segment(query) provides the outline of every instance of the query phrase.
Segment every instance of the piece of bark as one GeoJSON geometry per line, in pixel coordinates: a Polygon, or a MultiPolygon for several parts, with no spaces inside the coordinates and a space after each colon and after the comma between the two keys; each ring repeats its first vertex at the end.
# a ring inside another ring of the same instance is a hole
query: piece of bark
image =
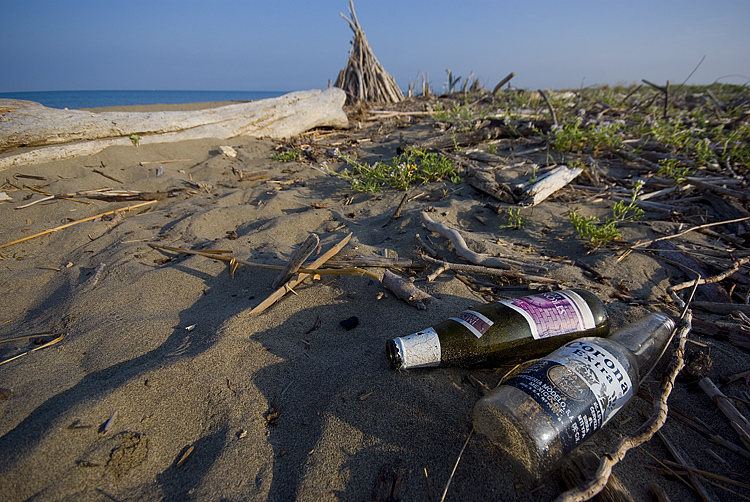
{"type": "Polygon", "coordinates": [[[505,269],[510,269],[509,265],[498,258],[477,253],[469,249],[464,239],[458,231],[447,227],[446,226],[431,219],[427,213],[423,211],[421,215],[423,226],[432,232],[436,232],[450,240],[461,257],[476,265],[505,269]]]}
{"type": "Polygon", "coordinates": [[[475,145],[484,141],[503,138],[514,138],[532,136],[537,136],[550,130],[552,126],[551,120],[516,120],[488,119],[476,130],[464,132],[458,132],[452,131],[417,142],[412,147],[419,149],[454,149],[456,145],[461,146],[475,145]]]}
{"type": "MultiPolygon", "coordinates": [[[[278,289],[262,302],[250,311],[250,315],[256,315],[261,313],[272,305],[294,287],[306,279],[311,274],[305,273],[300,273],[297,278],[290,281],[282,287],[278,289]]],[[[307,269],[309,270],[318,268],[325,263],[332,257],[336,255],[349,241],[353,234],[349,233],[345,238],[328,251],[315,260],[307,269]]]]}
{"type": "Polygon", "coordinates": [[[347,127],[348,120],[342,108],[347,95],[340,89],[330,88],[323,90],[298,91],[274,98],[207,109],[181,112],[172,111],[158,112],[110,112],[96,113],[80,110],[63,110],[48,108],[40,104],[27,101],[0,99],[0,152],[6,152],[21,146],[32,147],[60,145],[38,149],[0,159],[0,170],[15,166],[92,154],[114,145],[132,146],[131,135],[139,136],[139,144],[162,143],[205,138],[227,139],[238,136],[266,137],[279,139],[292,137],[315,127],[347,127]]]}
{"type": "Polygon", "coordinates": [[[730,424],[740,437],[746,448],[750,448],[750,423],[747,418],[742,415],[727,396],[723,394],[709,378],[703,378],[699,383],[699,387],[711,398],[726,417],[730,420],[730,424]]]}
{"type": "Polygon", "coordinates": [[[274,289],[278,288],[285,284],[294,275],[304,262],[315,250],[319,244],[319,239],[317,235],[312,232],[303,243],[293,254],[282,271],[277,277],[272,285],[274,289]]]}
{"type": "Polygon", "coordinates": [[[412,306],[420,310],[426,310],[428,304],[437,300],[433,297],[414,286],[412,281],[402,278],[386,269],[384,272],[382,283],[384,287],[396,295],[400,299],[412,306]]]}
{"type": "Polygon", "coordinates": [[[491,172],[479,169],[468,169],[464,180],[471,186],[480,191],[489,195],[502,202],[510,204],[515,204],[517,200],[510,187],[506,184],[498,181],[495,175],[491,172]]]}
{"type": "Polygon", "coordinates": [[[564,164],[553,169],[537,180],[524,190],[524,200],[522,200],[521,205],[526,206],[536,206],[554,193],[568,184],[580,174],[584,170],[581,168],[570,168],[564,164]]]}
{"type": "Polygon", "coordinates": [[[748,218],[748,211],[742,207],[739,203],[724,198],[709,192],[703,192],[702,197],[711,212],[716,214],[718,220],[733,220],[725,225],[726,230],[738,236],[750,233],[750,222],[741,218],[748,218]]]}

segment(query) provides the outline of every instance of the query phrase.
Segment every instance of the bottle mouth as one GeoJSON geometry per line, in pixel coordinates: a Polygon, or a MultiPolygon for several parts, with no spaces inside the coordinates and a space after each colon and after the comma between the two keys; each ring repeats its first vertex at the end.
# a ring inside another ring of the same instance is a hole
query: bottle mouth
{"type": "Polygon", "coordinates": [[[396,370],[401,368],[403,364],[403,361],[399,350],[394,340],[391,339],[386,342],[386,354],[392,369],[396,370]]]}

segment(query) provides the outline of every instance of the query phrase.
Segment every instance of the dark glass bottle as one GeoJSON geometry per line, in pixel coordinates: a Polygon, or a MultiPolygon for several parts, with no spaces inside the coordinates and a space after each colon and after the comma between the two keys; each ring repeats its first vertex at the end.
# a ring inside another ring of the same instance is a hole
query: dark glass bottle
{"type": "Polygon", "coordinates": [[[386,345],[386,353],[391,365],[395,369],[442,366],[489,367],[511,362],[520,362],[549,352],[569,341],[584,336],[605,336],[608,332],[608,317],[602,302],[587,290],[567,290],[546,293],[488,304],[478,305],[432,327],[411,335],[389,340],[386,345]]]}
{"type": "Polygon", "coordinates": [[[671,318],[661,314],[653,314],[618,331],[607,338],[586,337],[571,341],[507,380],[478,401],[473,412],[474,429],[488,437],[508,454],[509,461],[529,478],[538,479],[558,466],[563,457],[569,453],[604,425],[635,395],[639,384],[660,358],[670,340],[675,325],[671,318]]]}

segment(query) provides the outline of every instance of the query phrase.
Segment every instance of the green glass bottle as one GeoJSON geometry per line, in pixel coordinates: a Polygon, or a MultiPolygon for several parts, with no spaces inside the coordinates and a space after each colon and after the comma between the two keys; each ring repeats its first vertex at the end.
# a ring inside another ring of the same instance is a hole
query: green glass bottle
{"type": "Polygon", "coordinates": [[[524,361],[549,352],[571,340],[584,336],[605,336],[608,332],[608,315],[601,301],[587,290],[562,290],[476,306],[434,326],[408,336],[387,340],[386,353],[393,369],[406,369],[437,366],[490,367],[506,363],[524,361]]]}
{"type": "Polygon", "coordinates": [[[562,459],[602,427],[634,397],[640,383],[659,360],[669,343],[675,324],[669,317],[661,314],[653,314],[616,332],[606,338],[584,337],[567,343],[498,386],[478,401],[473,410],[474,428],[506,452],[508,461],[515,466],[520,474],[532,479],[538,479],[558,467],[562,459]]]}

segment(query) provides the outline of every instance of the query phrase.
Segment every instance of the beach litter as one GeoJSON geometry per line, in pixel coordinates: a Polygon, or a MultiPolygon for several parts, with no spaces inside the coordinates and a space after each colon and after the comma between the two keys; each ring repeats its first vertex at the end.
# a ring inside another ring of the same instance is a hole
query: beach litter
{"type": "Polygon", "coordinates": [[[141,489],[160,490],[158,498],[188,498],[181,476],[201,472],[189,489],[228,499],[362,499],[439,500],[438,483],[446,500],[583,500],[619,481],[636,501],[665,490],[673,500],[691,497],[695,481],[724,501],[747,492],[747,394],[749,333],[748,280],[750,217],[748,205],[747,89],[717,84],[707,87],[641,85],[537,92],[498,85],[493,93],[450,73],[453,90],[439,96],[423,84],[422,94],[395,102],[346,106],[348,128],[307,129],[282,138],[231,138],[238,157],[216,155],[229,138],[157,144],[142,128],[124,133],[117,146],[85,161],[8,150],[0,165],[8,174],[1,189],[3,290],[2,347],[3,464],[0,477],[11,501],[58,494],[76,500],[83,485],[126,499],[141,489]],[[448,368],[391,375],[381,344],[466,307],[574,286],[596,291],[619,326],[645,312],[685,313],[670,351],[633,403],[587,447],[596,456],[577,460],[578,474],[552,471],[540,485],[522,481],[470,427],[472,405],[515,370],[509,367],[468,370],[448,368]],[[152,447],[116,472],[132,475],[90,480],[107,461],[83,454],[93,437],[123,456],[138,430],[152,447]],[[409,148],[435,156],[452,170],[429,179],[409,148]],[[715,383],[721,394],[695,393],[691,382],[715,383]],[[45,332],[36,346],[17,333],[45,332]],[[558,175],[543,201],[533,195],[558,175]],[[93,430],[109,414],[106,437],[93,430]],[[157,177],[149,169],[180,162],[157,177]],[[16,165],[33,161],[33,172],[21,172],[16,165]],[[103,176],[118,184],[100,189],[103,176]],[[134,149],[129,134],[142,136],[134,149]]]}

